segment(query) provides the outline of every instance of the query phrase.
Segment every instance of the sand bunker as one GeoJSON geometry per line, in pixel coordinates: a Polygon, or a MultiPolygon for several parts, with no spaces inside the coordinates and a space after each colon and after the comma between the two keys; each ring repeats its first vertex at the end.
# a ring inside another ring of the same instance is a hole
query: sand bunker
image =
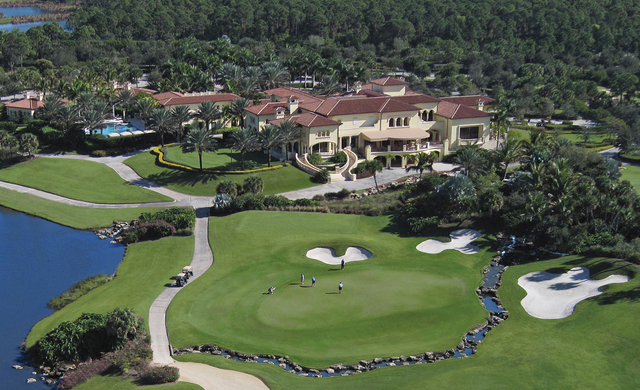
{"type": "Polygon", "coordinates": [[[416,247],[418,251],[430,254],[436,254],[448,249],[453,249],[465,254],[474,254],[479,252],[479,247],[469,244],[473,241],[480,237],[481,233],[475,230],[469,229],[462,229],[453,232],[450,234],[451,242],[442,242],[438,240],[430,239],[422,242],[416,247]]]}
{"type": "Polygon", "coordinates": [[[527,295],[520,303],[531,316],[543,319],[559,319],[567,317],[573,313],[576,304],[585,299],[601,294],[599,287],[609,284],[627,282],[629,277],[621,275],[612,275],[602,280],[593,280],[589,278],[589,270],[584,267],[576,267],[563,274],[552,274],[544,271],[532,272],[522,276],[518,280],[518,284],[527,291],[527,295]]]}
{"type": "Polygon", "coordinates": [[[345,263],[370,259],[373,253],[361,247],[348,247],[344,256],[336,256],[334,250],[331,248],[321,247],[317,247],[308,251],[305,255],[309,258],[321,261],[327,264],[334,265],[340,265],[343,258],[345,263]]]}

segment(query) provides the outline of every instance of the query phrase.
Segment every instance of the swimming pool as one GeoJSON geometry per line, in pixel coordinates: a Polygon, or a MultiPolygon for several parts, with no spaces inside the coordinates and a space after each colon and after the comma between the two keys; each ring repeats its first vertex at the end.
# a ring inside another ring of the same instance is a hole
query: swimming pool
{"type": "Polygon", "coordinates": [[[106,136],[107,136],[112,133],[120,133],[128,131],[128,132],[132,132],[138,130],[137,128],[132,125],[128,124],[114,123],[108,123],[106,127],[102,130],[102,134],[106,136]]]}

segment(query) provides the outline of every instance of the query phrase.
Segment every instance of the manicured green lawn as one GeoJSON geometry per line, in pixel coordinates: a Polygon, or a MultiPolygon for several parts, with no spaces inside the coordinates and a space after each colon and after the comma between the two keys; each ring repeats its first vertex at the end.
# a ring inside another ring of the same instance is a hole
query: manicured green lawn
{"type": "Polygon", "coordinates": [[[142,212],[155,212],[161,209],[149,207],[145,208],[109,209],[99,209],[89,208],[67,205],[56,202],[43,199],[33,195],[21,193],[3,188],[0,188],[0,205],[48,220],[67,226],[84,230],[90,230],[95,228],[109,226],[114,220],[125,221],[130,221],[139,217],[142,212]]]}
{"type": "MultiPolygon", "coordinates": [[[[187,194],[203,196],[212,196],[216,194],[216,187],[221,180],[230,180],[241,184],[249,175],[239,174],[231,174],[227,175],[207,173],[191,172],[166,168],[156,165],[156,157],[150,153],[142,153],[124,161],[141,176],[159,185],[187,194]]],[[[311,182],[311,176],[292,166],[288,166],[281,169],[256,173],[264,182],[264,194],[273,194],[297,190],[317,185],[311,182]]]]}
{"type": "Polygon", "coordinates": [[[450,359],[438,363],[378,369],[372,372],[345,377],[327,378],[306,378],[295,376],[277,367],[265,364],[252,364],[236,362],[217,356],[198,354],[178,356],[177,360],[207,363],[222,368],[248,372],[262,378],[272,390],[297,388],[314,389],[487,389],[634,389],[640,387],[640,359],[635,348],[640,344],[640,334],[637,327],[640,320],[640,278],[634,277],[630,282],[603,287],[605,294],[581,302],[571,316],[560,320],[542,320],[529,316],[519,304],[526,292],[517,285],[517,279],[528,272],[543,270],[559,273],[576,266],[588,266],[594,278],[600,279],[612,274],[634,275],[636,268],[610,259],[596,259],[574,256],[508,268],[505,272],[499,294],[505,307],[510,311],[510,318],[487,334],[485,341],[479,345],[477,354],[465,359],[450,359]]]}
{"type": "Polygon", "coordinates": [[[40,158],[0,169],[0,180],[38,189],[72,199],[80,200],[97,203],[139,203],[172,201],[172,199],[154,192],[147,190],[125,181],[113,170],[99,163],[88,161],[51,158],[40,158]]]}
{"type": "Polygon", "coordinates": [[[247,353],[264,353],[284,355],[303,365],[322,367],[341,362],[347,364],[374,357],[407,355],[428,351],[446,350],[460,344],[463,334],[484,321],[485,313],[474,290],[481,284],[481,270],[493,257],[492,242],[483,238],[478,241],[483,249],[479,255],[465,255],[453,250],[432,256],[418,252],[414,247],[426,238],[401,237],[399,232],[387,232],[390,218],[311,213],[245,212],[222,218],[211,218],[209,231],[215,262],[211,270],[186,288],[175,298],[168,311],[168,328],[173,347],[214,343],[247,353]],[[349,245],[362,246],[375,254],[370,260],[348,263],[345,270],[305,257],[306,251],[320,245],[333,247],[341,254],[349,245]],[[263,295],[271,285],[277,287],[274,295],[263,295]],[[307,285],[299,286],[301,272],[306,275],[307,285]],[[316,287],[309,287],[311,276],[318,278],[316,287]],[[345,285],[342,295],[337,294],[339,281],[345,285]]]}
{"type": "Polygon", "coordinates": [[[636,192],[640,192],[640,167],[636,166],[629,165],[625,165],[623,170],[621,171],[622,175],[622,179],[630,181],[633,186],[636,190],[636,192]]]}
{"type": "MultiPolygon", "coordinates": [[[[85,383],[73,388],[77,390],[131,390],[140,389],[141,387],[133,383],[131,379],[124,379],[118,376],[96,376],[85,383]]],[[[183,382],[151,386],[144,386],[143,389],[174,390],[197,390],[203,388],[193,383],[183,382]]]]}
{"type": "MultiPolygon", "coordinates": [[[[202,154],[203,169],[216,168],[230,170],[241,170],[241,154],[230,149],[226,148],[222,148],[215,152],[207,152],[202,154]]],[[[165,160],[166,160],[195,168],[199,168],[199,158],[197,153],[182,153],[180,146],[169,146],[162,149],[165,153],[165,160]]],[[[245,169],[254,169],[268,167],[268,162],[267,155],[261,151],[245,153],[245,169]]],[[[272,158],[272,166],[283,164],[279,160],[272,158]]]]}
{"type": "Polygon", "coordinates": [[[193,254],[194,238],[190,237],[168,237],[160,240],[139,243],[128,246],[125,257],[117,270],[115,278],[106,284],[91,291],[66,307],[37,323],[32,329],[27,338],[27,345],[29,346],[64,321],[72,321],[82,314],[88,312],[105,314],[116,308],[132,308],[136,314],[141,315],[147,322],[149,308],[152,303],[163,290],[172,282],[170,278],[180,272],[183,266],[187,265],[191,262],[193,254]]]}

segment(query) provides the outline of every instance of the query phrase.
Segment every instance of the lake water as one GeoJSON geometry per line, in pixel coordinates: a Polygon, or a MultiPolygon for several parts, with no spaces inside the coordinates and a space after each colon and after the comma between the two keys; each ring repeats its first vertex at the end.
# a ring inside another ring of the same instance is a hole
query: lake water
{"type": "MultiPolygon", "coordinates": [[[[0,12],[4,14],[4,17],[22,16],[29,15],[33,15],[50,14],[54,12],[46,10],[36,7],[0,7],[0,12]]],[[[10,24],[0,24],[0,31],[10,31],[16,28],[20,30],[25,31],[32,27],[43,25],[46,23],[52,23],[50,22],[32,22],[32,23],[10,24]]],[[[64,28],[66,28],[66,21],[57,22],[64,28]]]]}
{"type": "Polygon", "coordinates": [[[1,389],[50,389],[37,377],[31,374],[31,370],[28,366],[23,370],[16,370],[11,367],[15,364],[23,365],[22,358],[19,348],[33,325],[53,312],[45,306],[50,299],[64,292],[73,284],[90,276],[102,273],[114,274],[124,254],[124,246],[117,244],[110,244],[108,240],[101,240],[92,232],[79,231],[20,213],[14,212],[0,207],[0,274],[2,278],[3,296],[0,302],[1,317],[0,322],[0,367],[1,389]],[[38,382],[29,384],[25,381],[32,376],[38,378],[38,382]]]}

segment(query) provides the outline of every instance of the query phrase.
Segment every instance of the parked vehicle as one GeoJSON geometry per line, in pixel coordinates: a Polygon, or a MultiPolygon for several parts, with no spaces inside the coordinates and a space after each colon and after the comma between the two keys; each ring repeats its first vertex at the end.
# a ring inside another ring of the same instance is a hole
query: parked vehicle
{"type": "Polygon", "coordinates": [[[179,273],[176,277],[175,280],[175,284],[177,287],[181,287],[187,284],[188,278],[187,274],[183,273],[179,273]]]}
{"type": "Polygon", "coordinates": [[[182,272],[187,275],[187,279],[191,276],[193,276],[193,271],[192,266],[184,266],[182,272]]]}

